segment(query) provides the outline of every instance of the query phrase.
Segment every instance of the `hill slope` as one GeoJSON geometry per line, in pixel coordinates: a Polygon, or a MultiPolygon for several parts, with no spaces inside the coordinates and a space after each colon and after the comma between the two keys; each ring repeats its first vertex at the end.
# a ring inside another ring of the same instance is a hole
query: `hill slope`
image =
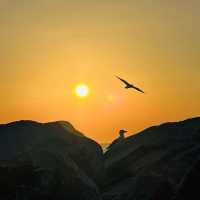
{"type": "MultiPolygon", "coordinates": [[[[149,128],[135,135],[129,137],[112,148],[107,151],[105,155],[105,165],[109,179],[108,187],[104,195],[106,199],[116,198],[126,200],[134,198],[141,199],[147,199],[163,186],[163,188],[169,187],[176,188],[186,173],[200,158],[200,118],[194,118],[180,122],[168,123],[149,128]]],[[[164,195],[163,197],[160,199],[164,199],[164,195]]]]}
{"type": "MultiPolygon", "coordinates": [[[[95,142],[74,129],[72,125],[67,122],[60,121],[48,123],[40,123],[32,121],[20,121],[2,125],[0,125],[0,160],[6,160],[6,163],[11,162],[15,162],[28,163],[47,172],[49,178],[49,193],[53,184],[54,186],[56,181],[52,179],[56,174],[59,189],[59,197],[54,197],[61,199],[71,198],[74,199],[99,199],[98,185],[101,185],[103,176],[102,177],[103,165],[103,156],[101,147],[95,142]]],[[[0,162],[4,167],[5,162],[0,162]]],[[[51,196],[57,194],[48,194],[51,196]]]]}

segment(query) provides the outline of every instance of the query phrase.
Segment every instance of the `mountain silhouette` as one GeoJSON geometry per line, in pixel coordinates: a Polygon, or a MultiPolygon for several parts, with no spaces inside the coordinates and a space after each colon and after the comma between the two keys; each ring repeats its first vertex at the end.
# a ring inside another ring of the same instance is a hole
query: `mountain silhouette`
{"type": "Polygon", "coordinates": [[[193,165],[199,160],[200,150],[200,118],[194,118],[179,122],[173,122],[151,127],[137,134],[127,138],[111,148],[105,154],[105,166],[109,179],[108,187],[110,189],[104,194],[105,198],[112,196],[113,198],[127,200],[136,198],[137,199],[151,199],[159,193],[159,198],[155,199],[170,199],[185,175],[191,167],[193,165]],[[169,191],[165,191],[167,187],[169,191]],[[158,192],[163,191],[165,192],[158,192]]]}
{"type": "Polygon", "coordinates": [[[194,192],[198,197],[198,177],[200,177],[199,169],[200,141],[200,118],[195,118],[182,121],[167,123],[151,127],[139,133],[123,139],[113,145],[103,154],[100,145],[75,129],[69,122],[60,121],[45,123],[40,123],[33,121],[19,121],[0,125],[0,195],[1,199],[21,199],[33,200],[55,199],[63,200],[67,199],[86,200],[130,200],[134,199],[143,200],[177,200],[182,199],[187,200],[192,199],[194,192]]]}
{"type": "MultiPolygon", "coordinates": [[[[94,200],[99,199],[99,192],[98,185],[101,185],[103,162],[103,156],[101,147],[94,141],[86,137],[74,128],[70,123],[62,121],[46,123],[40,123],[32,121],[19,121],[0,126],[0,161],[0,169],[4,170],[5,166],[11,168],[10,171],[18,171],[16,165],[10,164],[8,163],[27,163],[24,167],[32,163],[33,167],[41,169],[44,173],[41,174],[41,179],[45,179],[45,187],[42,181],[37,184],[39,188],[32,188],[32,190],[38,190],[44,187],[47,192],[45,198],[54,197],[54,199],[89,199],[94,200]],[[55,192],[52,187],[57,188],[55,192]]],[[[37,198],[43,198],[39,193],[37,198]]],[[[22,168],[22,164],[19,164],[18,168],[22,168]]],[[[31,192],[28,188],[28,193],[32,193],[31,192]]],[[[12,175],[8,174],[8,178],[12,175]]],[[[9,189],[12,186],[8,186],[9,189]]],[[[27,192],[26,190],[23,194],[27,192]]]]}

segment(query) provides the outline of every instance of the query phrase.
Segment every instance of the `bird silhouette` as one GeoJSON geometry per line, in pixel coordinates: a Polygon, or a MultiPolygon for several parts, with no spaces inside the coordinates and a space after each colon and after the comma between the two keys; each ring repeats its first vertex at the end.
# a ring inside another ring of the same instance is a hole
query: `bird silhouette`
{"type": "Polygon", "coordinates": [[[116,77],[124,83],[125,83],[126,86],[124,87],[127,89],[132,88],[142,93],[144,93],[144,91],[137,87],[131,84],[125,80],[117,76],[116,77]]]}
{"type": "Polygon", "coordinates": [[[122,128],[119,132],[119,138],[123,138],[124,140],[125,136],[124,135],[127,131],[123,129],[122,128]]]}
{"type": "Polygon", "coordinates": [[[125,139],[125,134],[127,131],[122,129],[119,131],[119,135],[117,139],[116,139],[106,148],[107,150],[113,147],[114,146],[115,146],[125,139]]]}

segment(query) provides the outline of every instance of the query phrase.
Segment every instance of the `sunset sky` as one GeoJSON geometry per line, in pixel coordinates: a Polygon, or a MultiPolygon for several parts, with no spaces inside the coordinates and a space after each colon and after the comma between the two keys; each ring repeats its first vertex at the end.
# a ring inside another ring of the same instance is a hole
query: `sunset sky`
{"type": "Polygon", "coordinates": [[[157,0],[153,1],[147,0],[136,1],[132,0],[45,0],[0,0],[0,94],[1,103],[0,108],[0,124],[22,119],[29,119],[44,122],[58,120],[65,120],[70,122],[79,130],[89,137],[101,142],[109,142],[117,136],[119,129],[126,129],[130,135],[153,125],[168,121],[176,121],[200,115],[200,0],[175,0],[171,1],[157,0]],[[114,75],[122,77],[142,88],[147,94],[143,94],[133,90],[125,90],[123,84],[114,75]],[[86,84],[90,90],[89,95],[83,99],[75,95],[75,87],[81,83],[86,84]]]}

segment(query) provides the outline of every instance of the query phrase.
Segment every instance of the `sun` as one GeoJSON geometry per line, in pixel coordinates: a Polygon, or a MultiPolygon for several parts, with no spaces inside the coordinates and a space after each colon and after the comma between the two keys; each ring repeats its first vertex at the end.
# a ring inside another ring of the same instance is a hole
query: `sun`
{"type": "Polygon", "coordinates": [[[89,95],[89,87],[88,86],[84,84],[79,84],[81,85],[77,85],[75,89],[75,94],[79,97],[83,97],[81,98],[86,97],[89,95]]]}

